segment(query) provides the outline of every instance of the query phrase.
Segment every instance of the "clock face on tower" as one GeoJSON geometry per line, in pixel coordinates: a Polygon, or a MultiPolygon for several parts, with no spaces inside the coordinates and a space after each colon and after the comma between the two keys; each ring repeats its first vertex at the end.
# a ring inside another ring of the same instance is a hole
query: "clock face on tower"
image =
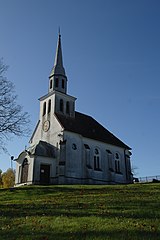
{"type": "Polygon", "coordinates": [[[50,127],[50,121],[48,120],[44,122],[43,125],[43,129],[46,133],[49,129],[50,127]]]}

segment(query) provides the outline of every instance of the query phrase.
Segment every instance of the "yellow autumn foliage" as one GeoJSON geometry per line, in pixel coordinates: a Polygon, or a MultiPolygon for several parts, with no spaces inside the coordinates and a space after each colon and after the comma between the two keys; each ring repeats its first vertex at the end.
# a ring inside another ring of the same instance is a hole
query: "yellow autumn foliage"
{"type": "Polygon", "coordinates": [[[13,187],[15,183],[15,171],[13,169],[9,168],[7,171],[2,174],[2,180],[3,188],[6,188],[13,187]]]}

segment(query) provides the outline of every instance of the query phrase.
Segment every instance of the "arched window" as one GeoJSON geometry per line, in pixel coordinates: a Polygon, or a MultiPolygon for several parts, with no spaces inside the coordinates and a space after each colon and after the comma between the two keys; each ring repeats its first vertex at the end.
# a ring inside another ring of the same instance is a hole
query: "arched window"
{"type": "Polygon", "coordinates": [[[22,165],[21,179],[21,183],[26,183],[28,179],[28,165],[29,167],[27,158],[25,158],[22,165]]]}
{"type": "Polygon", "coordinates": [[[115,171],[116,173],[120,173],[121,172],[120,169],[120,156],[117,152],[115,155],[115,171]]]}
{"type": "Polygon", "coordinates": [[[70,112],[70,105],[68,101],[66,103],[66,113],[69,114],[70,112]]]}
{"type": "Polygon", "coordinates": [[[94,156],[94,170],[102,170],[100,169],[101,167],[100,164],[101,166],[100,161],[100,154],[98,149],[96,148],[95,147],[94,156]]]}
{"type": "Polygon", "coordinates": [[[65,84],[64,79],[62,79],[62,87],[64,90],[65,84]]]}
{"type": "Polygon", "coordinates": [[[48,104],[48,113],[52,112],[51,111],[51,99],[49,99],[48,104]]]}
{"type": "Polygon", "coordinates": [[[51,78],[50,83],[50,89],[52,89],[52,84],[53,82],[51,78]]]}
{"type": "Polygon", "coordinates": [[[64,100],[60,99],[60,111],[63,112],[63,101],[64,100]]]}
{"type": "Polygon", "coordinates": [[[58,78],[56,78],[55,81],[55,87],[58,88],[59,82],[58,78]]]}
{"type": "Polygon", "coordinates": [[[46,113],[46,102],[44,102],[43,107],[43,117],[46,113]]]}

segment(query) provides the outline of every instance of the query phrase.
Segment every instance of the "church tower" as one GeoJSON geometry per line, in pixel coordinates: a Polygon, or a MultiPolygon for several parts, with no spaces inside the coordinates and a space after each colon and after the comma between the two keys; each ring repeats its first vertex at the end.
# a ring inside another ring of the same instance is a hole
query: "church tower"
{"type": "Polygon", "coordinates": [[[61,37],[60,32],[59,32],[57,45],[55,58],[54,65],[50,74],[49,79],[49,89],[48,94],[40,98],[40,119],[44,122],[49,119],[51,114],[57,114],[55,113],[61,114],[65,116],[74,118],[75,116],[75,102],[76,98],[67,94],[67,78],[63,64],[62,50],[61,41],[61,37]]]}

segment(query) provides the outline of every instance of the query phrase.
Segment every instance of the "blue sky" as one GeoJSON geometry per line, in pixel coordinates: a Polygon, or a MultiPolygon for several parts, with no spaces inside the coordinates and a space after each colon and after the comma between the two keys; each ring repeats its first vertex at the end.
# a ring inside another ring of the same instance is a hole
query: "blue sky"
{"type": "MultiPolygon", "coordinates": [[[[6,77],[14,83],[19,102],[30,115],[31,123],[31,130],[33,130],[39,117],[39,98],[48,92],[48,77],[53,66],[59,25],[61,29],[64,66],[68,77],[68,94],[77,97],[76,110],[92,116],[110,131],[132,148],[132,164],[137,167],[138,176],[150,176],[160,174],[160,142],[159,138],[160,134],[160,52],[160,0],[155,0],[41,0],[0,0],[0,56],[9,67],[6,77]]],[[[17,157],[28,143],[29,138],[18,138],[14,137],[7,144],[9,155],[0,153],[0,167],[4,172],[10,165],[10,155],[17,157]]]]}

